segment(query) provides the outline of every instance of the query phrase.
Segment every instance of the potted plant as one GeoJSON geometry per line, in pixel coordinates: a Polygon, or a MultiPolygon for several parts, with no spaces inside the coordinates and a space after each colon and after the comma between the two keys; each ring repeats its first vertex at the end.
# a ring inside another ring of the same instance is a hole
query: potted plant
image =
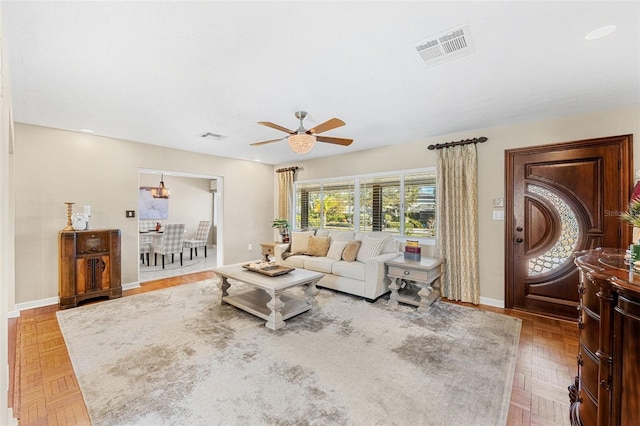
{"type": "Polygon", "coordinates": [[[621,214],[620,218],[626,221],[633,226],[633,244],[640,244],[640,199],[634,197],[630,202],[628,207],[628,211],[621,214]]]}
{"type": "Polygon", "coordinates": [[[278,228],[283,242],[288,242],[289,237],[288,234],[289,222],[285,219],[279,218],[274,220],[272,223],[272,228],[278,228]]]}

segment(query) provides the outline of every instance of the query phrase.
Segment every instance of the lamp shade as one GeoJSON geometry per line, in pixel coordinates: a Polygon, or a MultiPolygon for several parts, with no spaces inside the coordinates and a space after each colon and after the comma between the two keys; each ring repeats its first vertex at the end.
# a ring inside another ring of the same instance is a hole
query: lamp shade
{"type": "Polygon", "coordinates": [[[288,143],[291,149],[296,153],[300,154],[304,154],[310,152],[314,146],[316,141],[316,136],[304,133],[297,133],[299,134],[294,134],[288,137],[288,143]]]}

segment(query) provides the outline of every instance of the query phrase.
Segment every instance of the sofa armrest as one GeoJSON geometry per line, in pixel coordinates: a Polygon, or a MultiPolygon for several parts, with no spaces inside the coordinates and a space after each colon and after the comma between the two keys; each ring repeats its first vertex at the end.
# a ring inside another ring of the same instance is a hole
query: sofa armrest
{"type": "Polygon", "coordinates": [[[283,244],[278,244],[274,245],[274,253],[276,264],[282,264],[282,254],[289,249],[290,245],[290,243],[281,243],[283,244]]]}
{"type": "Polygon", "coordinates": [[[391,253],[385,253],[369,259],[365,263],[365,298],[374,299],[388,291],[388,286],[390,282],[386,274],[385,261],[390,260],[402,255],[402,252],[395,252],[391,253]]]}

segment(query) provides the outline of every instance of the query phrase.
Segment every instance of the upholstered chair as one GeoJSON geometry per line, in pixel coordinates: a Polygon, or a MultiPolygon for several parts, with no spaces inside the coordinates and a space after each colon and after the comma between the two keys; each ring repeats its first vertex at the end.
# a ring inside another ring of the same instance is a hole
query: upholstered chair
{"type": "Polygon", "coordinates": [[[210,221],[200,221],[194,237],[193,239],[188,239],[184,241],[184,248],[190,248],[190,259],[193,259],[193,252],[195,248],[196,257],[198,255],[197,250],[198,247],[204,247],[204,253],[207,258],[207,244],[211,223],[210,221]]]}
{"type": "Polygon", "coordinates": [[[151,250],[152,242],[153,238],[149,236],[145,236],[141,235],[139,238],[139,246],[140,260],[143,265],[145,262],[145,256],[146,258],[146,263],[149,267],[149,255],[151,250]]]}
{"type": "Polygon", "coordinates": [[[162,255],[162,267],[165,268],[165,255],[171,254],[172,258],[172,264],[174,261],[174,255],[179,252],[180,256],[180,265],[183,266],[183,254],[184,232],[185,224],[167,224],[164,228],[163,236],[159,240],[154,247],[154,262],[157,266],[157,256],[158,254],[162,255]]]}

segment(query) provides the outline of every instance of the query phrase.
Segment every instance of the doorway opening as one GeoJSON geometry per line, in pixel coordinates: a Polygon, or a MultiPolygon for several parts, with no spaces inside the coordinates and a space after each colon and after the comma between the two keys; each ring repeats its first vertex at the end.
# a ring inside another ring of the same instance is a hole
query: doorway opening
{"type": "Polygon", "coordinates": [[[147,244],[147,250],[140,250],[140,258],[138,264],[138,282],[142,283],[155,280],[209,270],[223,264],[223,195],[223,177],[219,176],[167,170],[140,168],[139,173],[139,191],[138,224],[139,232],[138,245],[140,249],[147,244]],[[181,266],[179,254],[165,256],[165,267],[162,268],[161,255],[158,255],[156,265],[153,247],[154,240],[163,238],[164,226],[168,224],[184,224],[184,239],[193,239],[201,221],[208,221],[211,225],[206,242],[206,257],[204,247],[193,250],[187,248],[183,250],[181,266]],[[152,194],[160,185],[161,179],[169,193],[169,198],[153,198],[152,194]]]}

